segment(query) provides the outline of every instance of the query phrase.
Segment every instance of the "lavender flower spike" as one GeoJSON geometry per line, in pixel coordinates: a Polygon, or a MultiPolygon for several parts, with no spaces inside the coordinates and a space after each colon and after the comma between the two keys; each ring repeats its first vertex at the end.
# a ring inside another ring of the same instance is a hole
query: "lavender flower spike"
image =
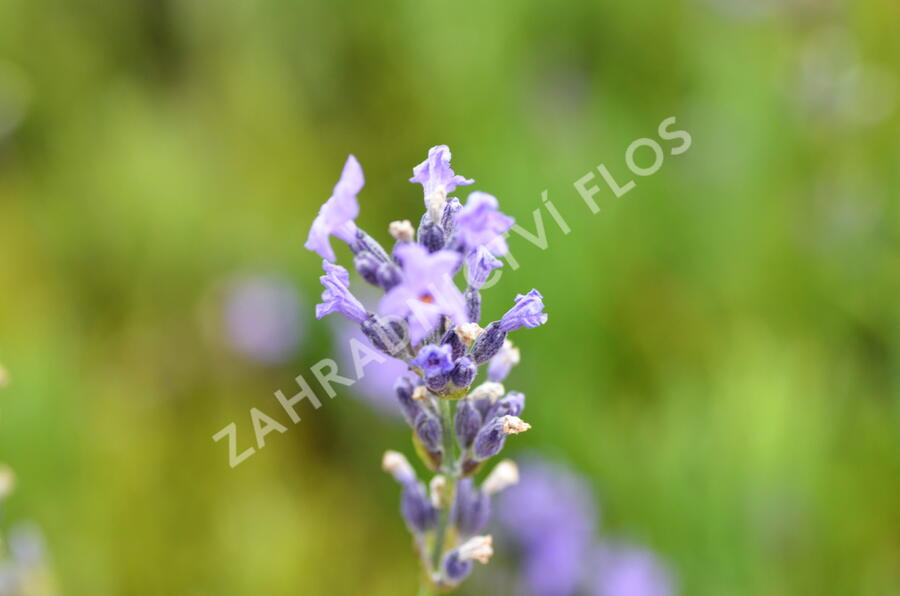
{"type": "Polygon", "coordinates": [[[484,245],[490,252],[496,255],[504,255],[509,250],[504,235],[512,226],[515,220],[499,211],[497,199],[492,195],[478,191],[470,193],[465,206],[459,212],[456,219],[456,230],[457,238],[468,252],[484,245]]]}
{"type": "Polygon", "coordinates": [[[331,264],[327,260],[323,260],[323,267],[326,273],[319,278],[325,289],[322,294],[323,303],[316,305],[316,317],[320,319],[329,314],[337,312],[358,323],[362,323],[368,316],[364,306],[349,292],[349,275],[346,269],[338,265],[331,264]]]}
{"type": "Polygon", "coordinates": [[[422,184],[424,192],[425,204],[434,223],[440,223],[446,201],[447,195],[455,190],[457,186],[471,184],[475,181],[454,173],[450,166],[451,152],[445,144],[430,148],[427,159],[414,168],[410,182],[422,184]]]}
{"type": "Polygon", "coordinates": [[[466,206],[447,194],[473,181],[453,173],[447,146],[432,147],[426,160],[414,168],[412,181],[423,185],[426,208],[416,229],[408,220],[393,221],[388,230],[395,241],[390,254],[353,222],[359,212],[356,195],[364,185],[361,167],[351,155],[339,182],[313,224],[306,246],[324,257],[323,302],[317,306],[317,317],[337,311],[358,324],[363,336],[377,349],[398,359],[400,377],[393,389],[400,411],[412,430],[412,447],[433,475],[420,480],[407,459],[398,452],[386,452],[382,465],[402,487],[400,513],[413,535],[422,570],[423,590],[445,592],[458,586],[472,570],[474,561],[487,563],[493,551],[491,537],[479,535],[489,522],[492,498],[518,481],[517,466],[508,460],[498,465],[479,486],[475,478],[484,461],[500,452],[508,436],[531,428],[520,417],[525,405],[524,393],[506,391],[501,383],[520,356],[506,340],[508,331],[543,324],[547,319],[539,292],[518,296],[514,308],[484,328],[478,324],[482,308],[482,292],[493,270],[503,265],[496,257],[507,253],[505,236],[515,220],[499,211],[497,199],[483,192],[470,193],[466,206]],[[370,312],[350,293],[347,269],[331,263],[335,257],[329,242],[332,235],[349,243],[358,274],[384,293],[376,311],[370,312]],[[466,261],[465,295],[455,278],[466,261]],[[482,368],[487,368],[488,382],[472,387],[482,368]]]}
{"type": "Polygon", "coordinates": [[[502,331],[509,332],[524,327],[534,328],[547,322],[548,315],[542,312],[544,307],[542,296],[537,290],[533,289],[528,294],[522,295],[517,295],[515,302],[515,306],[502,316],[499,327],[502,331]]]}
{"type": "Polygon", "coordinates": [[[329,236],[333,235],[349,244],[353,243],[356,239],[357,228],[354,222],[359,213],[359,206],[356,196],[364,185],[364,176],[360,165],[354,156],[350,154],[338,182],[334,187],[332,195],[322,206],[310,229],[309,235],[304,247],[319,254],[322,258],[333,262],[336,258],[329,241],[329,236]]]}

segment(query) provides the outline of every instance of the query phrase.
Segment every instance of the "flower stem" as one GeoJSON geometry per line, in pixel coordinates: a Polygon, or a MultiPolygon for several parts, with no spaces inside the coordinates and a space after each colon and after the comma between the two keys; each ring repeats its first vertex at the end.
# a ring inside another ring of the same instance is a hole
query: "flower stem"
{"type": "Polygon", "coordinates": [[[439,513],[432,556],[432,570],[440,571],[440,565],[444,549],[449,522],[450,511],[454,497],[458,472],[455,450],[455,440],[452,420],[451,403],[449,399],[439,398],[440,406],[443,446],[444,455],[442,468],[446,478],[446,490],[445,505],[439,513]]]}

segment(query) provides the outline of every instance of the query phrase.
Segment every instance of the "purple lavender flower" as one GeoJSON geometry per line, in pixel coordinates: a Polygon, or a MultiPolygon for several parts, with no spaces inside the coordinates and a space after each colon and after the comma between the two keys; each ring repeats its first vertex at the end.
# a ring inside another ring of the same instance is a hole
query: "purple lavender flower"
{"type": "Polygon", "coordinates": [[[286,361],[296,350],[301,340],[302,330],[298,293],[291,283],[278,276],[259,275],[236,279],[229,284],[225,293],[223,317],[227,341],[232,348],[246,357],[265,364],[274,364],[286,361]]]}
{"type": "Polygon", "coordinates": [[[413,343],[418,343],[436,326],[442,315],[447,315],[460,324],[466,322],[465,302],[459,289],[454,285],[452,277],[459,265],[460,255],[454,252],[443,250],[430,254],[420,245],[409,243],[397,247],[397,253],[402,261],[404,280],[385,295],[380,304],[381,314],[400,316],[410,316],[411,335],[413,343]]]}
{"type": "Polygon", "coordinates": [[[596,596],[671,596],[675,593],[674,580],[670,571],[652,552],[639,547],[604,541],[595,550],[591,567],[594,571],[591,595],[596,596]]]}
{"type": "Polygon", "coordinates": [[[506,255],[508,248],[504,235],[513,225],[515,219],[500,212],[498,208],[498,201],[494,196],[480,191],[471,192],[465,205],[459,212],[456,218],[456,234],[463,246],[470,251],[482,246],[486,247],[490,252],[496,255],[506,255]]]}
{"type": "Polygon", "coordinates": [[[333,235],[351,245],[356,239],[357,228],[354,222],[359,213],[359,206],[356,196],[364,185],[364,176],[360,165],[354,156],[350,154],[338,182],[334,187],[332,195],[322,206],[311,227],[308,238],[304,246],[309,250],[316,252],[325,260],[334,261],[336,257],[330,244],[329,236],[333,235]]]}
{"type": "Polygon", "coordinates": [[[544,307],[542,296],[537,290],[533,289],[525,295],[519,294],[515,300],[515,306],[502,316],[500,323],[500,327],[503,331],[508,332],[524,327],[534,328],[547,322],[548,315],[542,312],[544,307]]]}
{"type": "Polygon", "coordinates": [[[442,194],[444,199],[459,186],[472,184],[475,180],[456,175],[450,166],[451,152],[445,144],[430,148],[427,159],[414,168],[410,182],[422,184],[426,201],[426,207],[428,207],[427,199],[434,194],[442,194]]]}
{"type": "Polygon", "coordinates": [[[454,367],[454,363],[452,357],[452,349],[450,345],[442,345],[430,344],[423,347],[415,358],[409,361],[412,364],[422,368],[425,373],[426,377],[430,377],[450,372],[454,367]]]}
{"type": "Polygon", "coordinates": [[[368,318],[368,314],[361,302],[352,295],[349,290],[349,275],[346,269],[323,260],[323,267],[326,273],[319,278],[325,289],[322,294],[322,302],[316,306],[316,318],[321,318],[336,311],[356,323],[361,323],[368,318]]]}
{"type": "MultiPolygon", "coordinates": [[[[508,435],[524,432],[531,426],[518,417],[524,407],[524,395],[512,392],[502,399],[506,391],[498,382],[488,382],[469,390],[481,367],[501,350],[508,330],[544,323],[540,294],[529,294],[502,319],[483,329],[477,324],[481,310],[481,289],[492,271],[502,264],[494,257],[508,251],[504,237],[514,220],[498,211],[497,199],[484,193],[472,193],[465,207],[447,194],[472,181],[452,172],[448,147],[432,147],[427,160],[415,168],[412,180],[423,185],[426,209],[416,230],[408,220],[393,221],[387,231],[396,240],[390,256],[376,240],[353,223],[358,211],[356,195],[363,186],[362,170],[354,158],[349,158],[340,181],[313,224],[306,246],[324,257],[323,303],[317,306],[317,316],[338,312],[358,325],[358,331],[400,367],[391,374],[401,379],[392,387],[380,390],[391,398],[391,411],[400,411],[413,429],[416,452],[434,475],[427,486],[419,480],[406,458],[397,452],[386,452],[382,466],[402,485],[401,514],[415,538],[428,587],[444,591],[456,587],[472,570],[474,560],[486,564],[493,553],[491,535],[478,535],[488,523],[491,497],[519,480],[516,464],[506,459],[495,466],[479,487],[473,477],[487,459],[499,453],[508,435]],[[334,258],[329,239],[333,235],[349,243],[356,269],[365,280],[384,291],[377,313],[369,311],[349,290],[349,275],[344,268],[330,263],[334,258]],[[454,280],[465,256],[469,278],[464,296],[454,280]]],[[[389,366],[373,367],[375,379],[389,366]]]]}

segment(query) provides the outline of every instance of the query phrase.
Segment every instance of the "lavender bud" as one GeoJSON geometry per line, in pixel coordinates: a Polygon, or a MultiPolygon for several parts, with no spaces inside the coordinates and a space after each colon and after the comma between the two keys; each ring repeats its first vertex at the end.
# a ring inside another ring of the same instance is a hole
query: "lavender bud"
{"type": "Polygon", "coordinates": [[[525,395],[519,392],[511,392],[504,397],[496,402],[491,408],[486,418],[489,420],[505,416],[520,416],[524,409],[525,405],[525,395]]]}
{"type": "Polygon", "coordinates": [[[376,348],[389,355],[397,357],[406,350],[409,342],[408,326],[405,321],[391,317],[380,317],[371,313],[368,318],[361,323],[361,330],[376,348]]]}
{"type": "Polygon", "coordinates": [[[357,233],[356,241],[350,245],[351,250],[357,255],[361,253],[368,252],[372,253],[375,257],[381,261],[386,261],[390,260],[383,247],[363,230],[358,228],[357,233]]]}
{"type": "Polygon", "coordinates": [[[458,550],[453,550],[445,556],[443,564],[443,574],[451,584],[457,584],[466,579],[471,572],[473,567],[472,561],[464,561],[460,560],[458,550]]]}
{"type": "Polygon", "coordinates": [[[462,206],[457,198],[453,197],[448,199],[447,203],[445,204],[442,216],[440,221],[440,225],[444,230],[446,238],[449,238],[452,234],[455,228],[455,218],[462,206]]]}
{"type": "Polygon", "coordinates": [[[410,426],[414,426],[422,407],[418,403],[413,397],[415,386],[410,378],[402,376],[395,382],[394,389],[404,417],[410,426]]]}
{"type": "Polygon", "coordinates": [[[423,484],[419,482],[407,482],[403,487],[401,498],[401,512],[404,520],[410,530],[415,533],[424,533],[435,526],[437,518],[437,512],[428,498],[423,484]]]}
{"type": "Polygon", "coordinates": [[[451,328],[445,333],[440,342],[441,344],[450,346],[452,350],[451,355],[453,361],[457,360],[466,352],[466,346],[462,341],[457,333],[455,328],[451,328]]]}
{"type": "Polygon", "coordinates": [[[441,391],[448,383],[450,379],[450,373],[439,373],[437,374],[426,377],[425,383],[429,390],[436,392],[441,391]]]}
{"type": "Polygon", "coordinates": [[[476,364],[480,365],[490,360],[501,349],[506,338],[506,332],[501,329],[499,323],[495,321],[486,328],[484,333],[477,338],[473,344],[471,355],[476,364]]]}
{"type": "Polygon", "coordinates": [[[474,454],[477,460],[483,460],[497,454],[503,447],[507,435],[520,433],[529,429],[530,425],[515,416],[504,416],[500,418],[495,418],[481,429],[474,440],[474,454]]]}
{"type": "Polygon", "coordinates": [[[459,401],[455,416],[454,425],[457,438],[461,446],[467,448],[471,445],[482,425],[483,421],[482,415],[475,406],[471,399],[465,398],[459,401]]]}
{"type": "Polygon", "coordinates": [[[490,501],[489,496],[475,486],[472,478],[464,478],[459,481],[452,512],[452,519],[461,537],[465,538],[480,533],[486,527],[490,517],[490,501]]]}
{"type": "Polygon", "coordinates": [[[427,223],[423,223],[419,230],[419,242],[427,249],[429,253],[433,253],[443,248],[445,240],[444,237],[444,231],[439,225],[435,224],[429,220],[427,223]]]}
{"type": "Polygon", "coordinates": [[[403,275],[399,267],[392,262],[385,262],[380,264],[376,271],[376,283],[387,292],[403,281],[403,275]]]}
{"type": "Polygon", "coordinates": [[[380,287],[380,284],[377,275],[377,270],[380,262],[371,252],[365,251],[354,256],[354,264],[356,269],[363,279],[369,283],[380,287]]]}
{"type": "Polygon", "coordinates": [[[457,361],[450,374],[450,378],[454,385],[458,387],[468,387],[474,379],[477,372],[477,367],[468,356],[464,356],[457,361]]]}
{"type": "Polygon", "coordinates": [[[441,451],[442,435],[440,420],[423,410],[420,413],[416,421],[415,427],[415,431],[418,438],[427,451],[433,453],[441,451]]]}
{"type": "Polygon", "coordinates": [[[468,319],[473,322],[477,322],[480,320],[481,310],[481,299],[480,292],[476,289],[468,286],[464,293],[465,306],[468,319]]]}

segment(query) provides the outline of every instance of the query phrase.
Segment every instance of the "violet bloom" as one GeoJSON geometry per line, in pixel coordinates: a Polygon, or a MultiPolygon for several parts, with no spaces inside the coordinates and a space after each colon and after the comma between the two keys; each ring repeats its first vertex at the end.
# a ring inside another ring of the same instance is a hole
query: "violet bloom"
{"type": "Polygon", "coordinates": [[[329,238],[332,234],[350,245],[356,238],[357,228],[354,222],[359,213],[359,206],[356,196],[364,186],[364,176],[360,165],[354,156],[350,155],[347,160],[338,183],[334,187],[332,195],[322,206],[310,229],[309,235],[304,247],[319,254],[322,258],[334,262],[336,258],[330,243],[329,238]]]}
{"type": "Polygon", "coordinates": [[[499,211],[497,199],[492,195],[478,191],[474,191],[468,196],[467,203],[458,213],[456,219],[456,233],[459,240],[468,252],[484,245],[493,255],[504,255],[509,250],[504,235],[512,226],[515,220],[499,211]]]}
{"type": "Polygon", "coordinates": [[[440,345],[430,344],[423,347],[415,358],[409,362],[423,369],[426,377],[430,377],[450,372],[454,367],[454,363],[452,357],[452,346],[445,344],[440,345]]]}
{"type": "Polygon", "coordinates": [[[422,184],[424,193],[426,207],[435,223],[440,223],[441,221],[448,194],[454,191],[457,186],[473,184],[474,180],[454,173],[450,166],[451,152],[445,144],[430,148],[427,159],[414,168],[410,182],[422,184]]]}
{"type": "Polygon", "coordinates": [[[595,571],[591,594],[595,596],[671,596],[675,593],[674,582],[671,572],[667,568],[654,554],[645,549],[628,545],[619,545],[609,542],[605,542],[595,549],[591,569],[595,571]]]}
{"type": "Polygon", "coordinates": [[[523,327],[534,328],[547,322],[548,315],[542,312],[544,307],[542,296],[536,289],[533,289],[525,295],[519,294],[515,300],[515,306],[502,316],[499,327],[502,331],[509,332],[523,327]]]}
{"type": "Polygon", "coordinates": [[[227,341],[232,348],[243,355],[261,363],[272,364],[283,362],[291,357],[301,341],[302,329],[298,292],[290,282],[278,276],[257,275],[233,280],[226,291],[223,315],[227,341]]]}
{"type": "Polygon", "coordinates": [[[323,260],[323,268],[327,274],[320,276],[320,280],[325,289],[322,294],[322,303],[316,305],[316,318],[320,319],[329,314],[337,312],[358,323],[362,323],[368,315],[362,303],[349,292],[349,275],[346,269],[338,265],[331,264],[327,260],[323,260]]]}
{"type": "Polygon", "coordinates": [[[496,516],[505,533],[518,544],[522,553],[522,567],[523,583],[531,596],[573,596],[582,583],[584,571],[590,559],[595,521],[594,495],[584,481],[566,468],[538,459],[533,458],[520,466],[520,483],[508,489],[501,495],[496,511],[496,516]]]}
{"type": "Polygon", "coordinates": [[[437,324],[441,315],[448,315],[458,324],[466,323],[465,301],[461,293],[454,283],[452,277],[459,264],[461,257],[458,253],[444,250],[429,254],[425,248],[417,244],[408,243],[397,247],[396,252],[402,263],[404,277],[402,282],[391,289],[381,300],[380,309],[381,314],[404,317],[410,315],[411,340],[415,344],[424,338],[437,324]]]}

